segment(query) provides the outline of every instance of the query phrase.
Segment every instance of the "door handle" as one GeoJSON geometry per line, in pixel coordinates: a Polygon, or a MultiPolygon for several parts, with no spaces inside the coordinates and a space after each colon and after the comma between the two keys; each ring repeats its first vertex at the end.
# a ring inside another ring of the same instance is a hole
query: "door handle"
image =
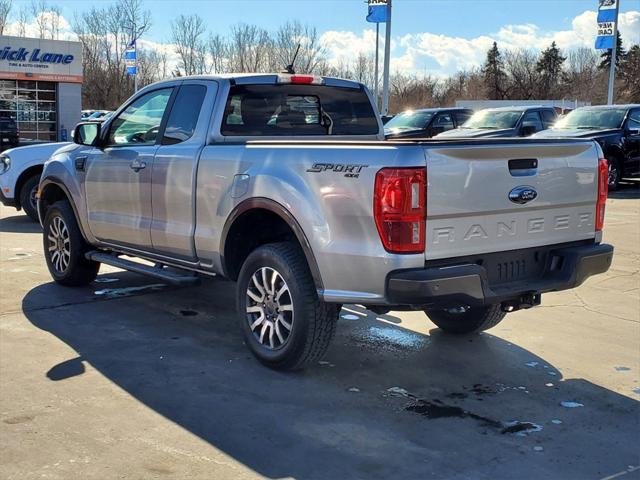
{"type": "Polygon", "coordinates": [[[142,169],[146,168],[146,162],[135,159],[137,160],[133,160],[129,167],[136,172],[138,172],[142,169]]]}

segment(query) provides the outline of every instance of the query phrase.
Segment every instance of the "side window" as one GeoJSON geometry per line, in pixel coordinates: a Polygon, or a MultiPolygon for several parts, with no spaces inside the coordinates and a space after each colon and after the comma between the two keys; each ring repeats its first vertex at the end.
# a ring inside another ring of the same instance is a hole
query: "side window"
{"type": "Polygon", "coordinates": [[[137,99],[115,118],[110,126],[107,142],[109,146],[128,146],[155,145],[164,113],[171,95],[173,88],[166,88],[148,93],[137,99]]]}
{"type": "Polygon", "coordinates": [[[541,122],[539,112],[527,112],[523,119],[522,125],[523,127],[532,126],[536,128],[536,132],[544,129],[541,122]]]}
{"type": "Polygon", "coordinates": [[[556,113],[550,110],[545,110],[541,112],[544,125],[545,128],[549,128],[550,126],[554,124],[557,118],[556,113]]]}
{"type": "Polygon", "coordinates": [[[169,115],[162,141],[162,145],[171,145],[183,142],[191,138],[195,130],[199,116],[206,93],[206,87],[202,85],[183,85],[180,89],[176,97],[169,115]]]}
{"type": "Polygon", "coordinates": [[[450,130],[454,128],[453,120],[451,114],[439,114],[434,121],[433,126],[438,129],[444,131],[450,130]]]}
{"type": "Polygon", "coordinates": [[[637,131],[640,130],[640,110],[632,110],[629,114],[629,116],[627,122],[627,129],[629,130],[633,130],[637,131]]]}

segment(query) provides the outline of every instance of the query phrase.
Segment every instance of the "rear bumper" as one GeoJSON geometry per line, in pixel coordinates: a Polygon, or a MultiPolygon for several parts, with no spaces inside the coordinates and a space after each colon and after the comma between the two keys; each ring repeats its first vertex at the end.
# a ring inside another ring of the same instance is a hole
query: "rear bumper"
{"type": "Polygon", "coordinates": [[[613,254],[613,246],[605,244],[591,244],[576,246],[552,248],[545,252],[544,267],[535,275],[508,282],[493,284],[489,281],[490,275],[485,266],[474,263],[419,269],[403,270],[392,272],[388,275],[386,285],[386,298],[390,305],[417,305],[427,307],[450,307],[462,305],[475,306],[501,303],[509,305],[516,309],[522,306],[531,306],[539,303],[539,295],[546,292],[564,290],[577,287],[589,277],[607,271],[611,265],[613,254]]]}

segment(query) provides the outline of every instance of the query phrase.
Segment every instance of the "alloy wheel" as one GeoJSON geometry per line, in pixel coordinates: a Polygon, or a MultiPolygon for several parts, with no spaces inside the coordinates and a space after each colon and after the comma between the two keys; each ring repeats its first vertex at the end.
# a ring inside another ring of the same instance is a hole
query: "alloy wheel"
{"type": "Polygon", "coordinates": [[[256,340],[264,347],[270,350],[276,350],[282,348],[290,338],[294,316],[294,311],[291,293],[287,284],[281,274],[271,267],[261,267],[252,276],[246,291],[246,315],[249,326],[256,340]]]}
{"type": "Polygon", "coordinates": [[[618,177],[618,169],[610,162],[608,166],[608,182],[609,186],[615,185],[617,181],[618,177]]]}
{"type": "Polygon", "coordinates": [[[70,236],[69,231],[62,217],[55,215],[49,225],[49,231],[47,236],[48,242],[48,254],[52,265],[58,273],[64,273],[69,266],[71,253],[70,250],[70,236]]]}

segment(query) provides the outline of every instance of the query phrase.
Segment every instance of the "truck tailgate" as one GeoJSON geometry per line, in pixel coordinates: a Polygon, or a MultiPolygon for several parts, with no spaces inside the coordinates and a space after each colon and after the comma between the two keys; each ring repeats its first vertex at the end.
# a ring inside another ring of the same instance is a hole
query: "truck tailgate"
{"type": "Polygon", "coordinates": [[[540,246],[593,238],[596,234],[594,221],[597,190],[597,167],[599,150],[595,143],[582,141],[560,141],[553,144],[516,141],[510,142],[463,145],[442,144],[425,146],[427,161],[427,200],[426,259],[438,259],[540,246]]]}

